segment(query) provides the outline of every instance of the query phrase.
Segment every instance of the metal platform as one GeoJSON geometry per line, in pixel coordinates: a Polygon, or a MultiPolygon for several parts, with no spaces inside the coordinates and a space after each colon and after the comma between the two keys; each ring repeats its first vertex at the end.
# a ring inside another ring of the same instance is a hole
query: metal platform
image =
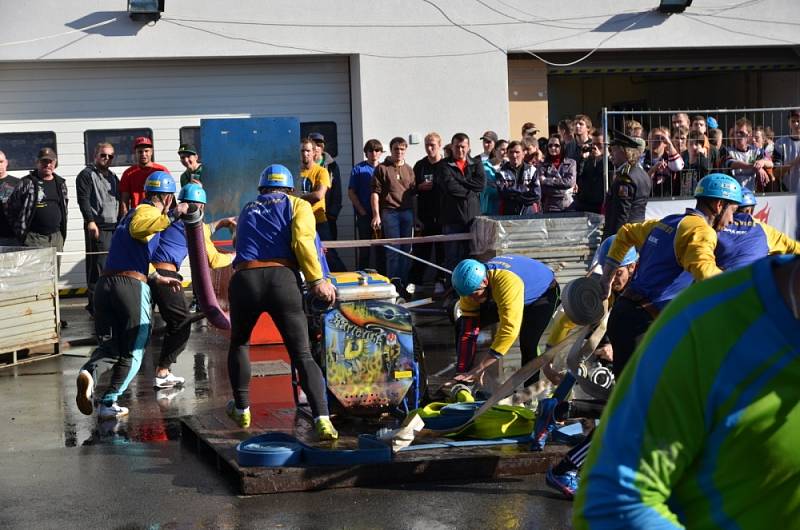
{"type": "MultiPolygon", "coordinates": [[[[465,447],[401,452],[396,454],[391,462],[344,467],[331,466],[270,468],[266,467],[240,467],[237,462],[235,448],[240,441],[268,431],[279,431],[291,434],[308,444],[330,449],[332,445],[309,443],[313,438],[313,428],[308,417],[292,408],[278,409],[256,405],[251,407],[253,422],[248,430],[239,429],[220,408],[209,414],[181,418],[182,442],[200,457],[209,460],[227,478],[240,493],[249,495],[369,486],[379,486],[417,482],[441,483],[459,481],[488,481],[504,477],[544,473],[549,465],[556,463],[568,449],[562,445],[548,446],[544,452],[531,452],[524,446],[465,447]]],[[[367,432],[370,427],[362,422],[352,423],[335,420],[341,436],[335,448],[349,449],[356,447],[356,431],[367,432]]]]}

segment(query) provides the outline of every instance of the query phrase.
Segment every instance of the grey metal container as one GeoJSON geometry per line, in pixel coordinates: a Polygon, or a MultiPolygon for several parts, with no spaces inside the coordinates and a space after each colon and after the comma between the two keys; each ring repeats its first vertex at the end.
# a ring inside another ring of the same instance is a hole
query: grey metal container
{"type": "Polygon", "coordinates": [[[472,231],[473,237],[473,253],[483,260],[502,254],[517,254],[529,256],[546,264],[553,269],[561,286],[576,278],[584,276],[600,240],[602,232],[603,216],[592,213],[559,213],[524,216],[496,216],[476,218],[472,231]]]}

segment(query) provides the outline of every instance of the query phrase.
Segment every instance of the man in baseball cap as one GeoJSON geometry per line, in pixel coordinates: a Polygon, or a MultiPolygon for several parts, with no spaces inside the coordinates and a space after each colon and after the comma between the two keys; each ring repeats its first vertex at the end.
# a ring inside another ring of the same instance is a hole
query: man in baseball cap
{"type": "Polygon", "coordinates": [[[179,145],[178,154],[181,164],[187,169],[180,175],[180,183],[181,187],[191,184],[203,185],[202,181],[202,177],[204,166],[200,163],[197,148],[191,144],[186,143],[179,145]]]}
{"type": "Polygon", "coordinates": [[[153,143],[151,138],[145,136],[135,137],[133,144],[137,163],[131,166],[124,171],[121,178],[119,187],[120,197],[120,219],[131,209],[135,208],[144,198],[144,184],[148,176],[155,171],[169,171],[164,166],[153,162],[153,143]]]}

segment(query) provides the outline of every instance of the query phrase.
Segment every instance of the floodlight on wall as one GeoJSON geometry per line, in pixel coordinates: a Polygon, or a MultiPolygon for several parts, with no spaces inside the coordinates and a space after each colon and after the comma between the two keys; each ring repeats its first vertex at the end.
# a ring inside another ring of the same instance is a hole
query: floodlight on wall
{"type": "Polygon", "coordinates": [[[128,11],[129,15],[132,20],[149,22],[159,20],[164,9],[165,0],[128,0],[128,11]]]}
{"type": "Polygon", "coordinates": [[[658,12],[671,14],[676,13],[682,13],[692,4],[692,0],[660,0],[660,4],[658,8],[658,12]]]}

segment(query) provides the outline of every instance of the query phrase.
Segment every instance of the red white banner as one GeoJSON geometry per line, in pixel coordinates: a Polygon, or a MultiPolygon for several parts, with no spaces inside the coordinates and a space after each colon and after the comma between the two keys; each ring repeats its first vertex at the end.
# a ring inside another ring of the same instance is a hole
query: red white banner
{"type": "MultiPolygon", "coordinates": [[[[754,213],[754,217],[795,238],[797,221],[795,204],[797,200],[795,194],[780,194],[774,195],[757,196],[757,203],[754,213]]],[[[670,214],[683,213],[686,208],[693,208],[696,200],[692,199],[671,200],[667,199],[651,199],[648,203],[646,211],[646,219],[660,219],[670,214]]]]}

